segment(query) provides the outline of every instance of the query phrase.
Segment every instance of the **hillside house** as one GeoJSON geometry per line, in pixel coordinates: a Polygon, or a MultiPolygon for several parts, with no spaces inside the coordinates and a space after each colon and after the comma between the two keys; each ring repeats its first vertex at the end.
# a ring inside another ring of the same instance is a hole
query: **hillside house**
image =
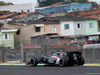
{"type": "Polygon", "coordinates": [[[57,36],[61,36],[65,37],[64,36],[68,37],[81,36],[90,35],[95,33],[98,32],[97,21],[96,19],[86,18],[80,17],[66,16],[62,16],[60,17],[47,17],[36,20],[32,20],[27,22],[20,22],[12,21],[7,24],[3,25],[3,27],[6,27],[18,29],[20,32],[20,34],[15,34],[16,38],[15,36],[16,41],[20,41],[20,36],[21,36],[23,41],[27,40],[31,40],[32,35],[33,37],[45,34],[57,34],[57,36]]]}
{"type": "Polygon", "coordinates": [[[13,13],[9,14],[4,14],[0,16],[0,22],[4,23],[6,21],[10,21],[18,15],[22,14],[20,13],[13,13]]]}
{"type": "Polygon", "coordinates": [[[0,28],[0,47],[5,47],[9,48],[14,49],[14,43],[15,45],[14,40],[14,32],[18,31],[14,29],[2,28],[0,28]]]}

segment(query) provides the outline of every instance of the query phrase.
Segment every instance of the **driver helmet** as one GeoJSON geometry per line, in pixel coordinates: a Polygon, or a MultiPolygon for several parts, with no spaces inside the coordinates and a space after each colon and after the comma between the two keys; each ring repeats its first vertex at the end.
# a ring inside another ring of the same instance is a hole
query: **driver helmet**
{"type": "Polygon", "coordinates": [[[60,56],[60,53],[62,52],[57,52],[57,55],[60,56]]]}

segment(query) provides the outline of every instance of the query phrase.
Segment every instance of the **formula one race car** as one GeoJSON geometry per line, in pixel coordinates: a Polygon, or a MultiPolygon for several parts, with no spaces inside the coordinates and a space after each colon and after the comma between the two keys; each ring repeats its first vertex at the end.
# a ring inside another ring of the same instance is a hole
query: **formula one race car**
{"type": "Polygon", "coordinates": [[[70,66],[79,65],[83,65],[85,62],[83,56],[82,58],[82,53],[78,51],[74,51],[72,52],[66,52],[68,53],[62,52],[57,52],[56,54],[52,54],[54,55],[50,57],[45,56],[38,58],[34,57],[30,59],[30,61],[26,63],[26,65],[37,66],[38,63],[43,63],[49,65],[57,65],[61,67],[66,66],[70,66]]]}

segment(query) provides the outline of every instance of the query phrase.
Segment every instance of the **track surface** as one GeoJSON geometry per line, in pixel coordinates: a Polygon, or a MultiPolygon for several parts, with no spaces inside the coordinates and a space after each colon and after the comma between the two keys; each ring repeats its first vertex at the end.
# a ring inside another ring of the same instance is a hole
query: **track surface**
{"type": "Polygon", "coordinates": [[[64,67],[50,66],[41,66],[33,67],[22,65],[17,66],[13,65],[14,66],[10,65],[0,65],[0,75],[100,75],[100,66],[78,66],[64,67]]]}

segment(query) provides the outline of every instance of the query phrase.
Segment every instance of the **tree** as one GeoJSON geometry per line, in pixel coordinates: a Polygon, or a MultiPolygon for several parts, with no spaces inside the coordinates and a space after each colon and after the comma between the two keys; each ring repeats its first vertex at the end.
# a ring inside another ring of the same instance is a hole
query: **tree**
{"type": "Polygon", "coordinates": [[[64,2],[64,0],[38,0],[39,6],[42,7],[47,6],[60,2],[64,2]]]}
{"type": "Polygon", "coordinates": [[[90,2],[88,3],[92,3],[92,8],[98,8],[98,6],[96,2],[90,2]]]}
{"type": "Polygon", "coordinates": [[[5,2],[1,1],[0,2],[0,6],[4,6],[7,5],[5,2]]]}

